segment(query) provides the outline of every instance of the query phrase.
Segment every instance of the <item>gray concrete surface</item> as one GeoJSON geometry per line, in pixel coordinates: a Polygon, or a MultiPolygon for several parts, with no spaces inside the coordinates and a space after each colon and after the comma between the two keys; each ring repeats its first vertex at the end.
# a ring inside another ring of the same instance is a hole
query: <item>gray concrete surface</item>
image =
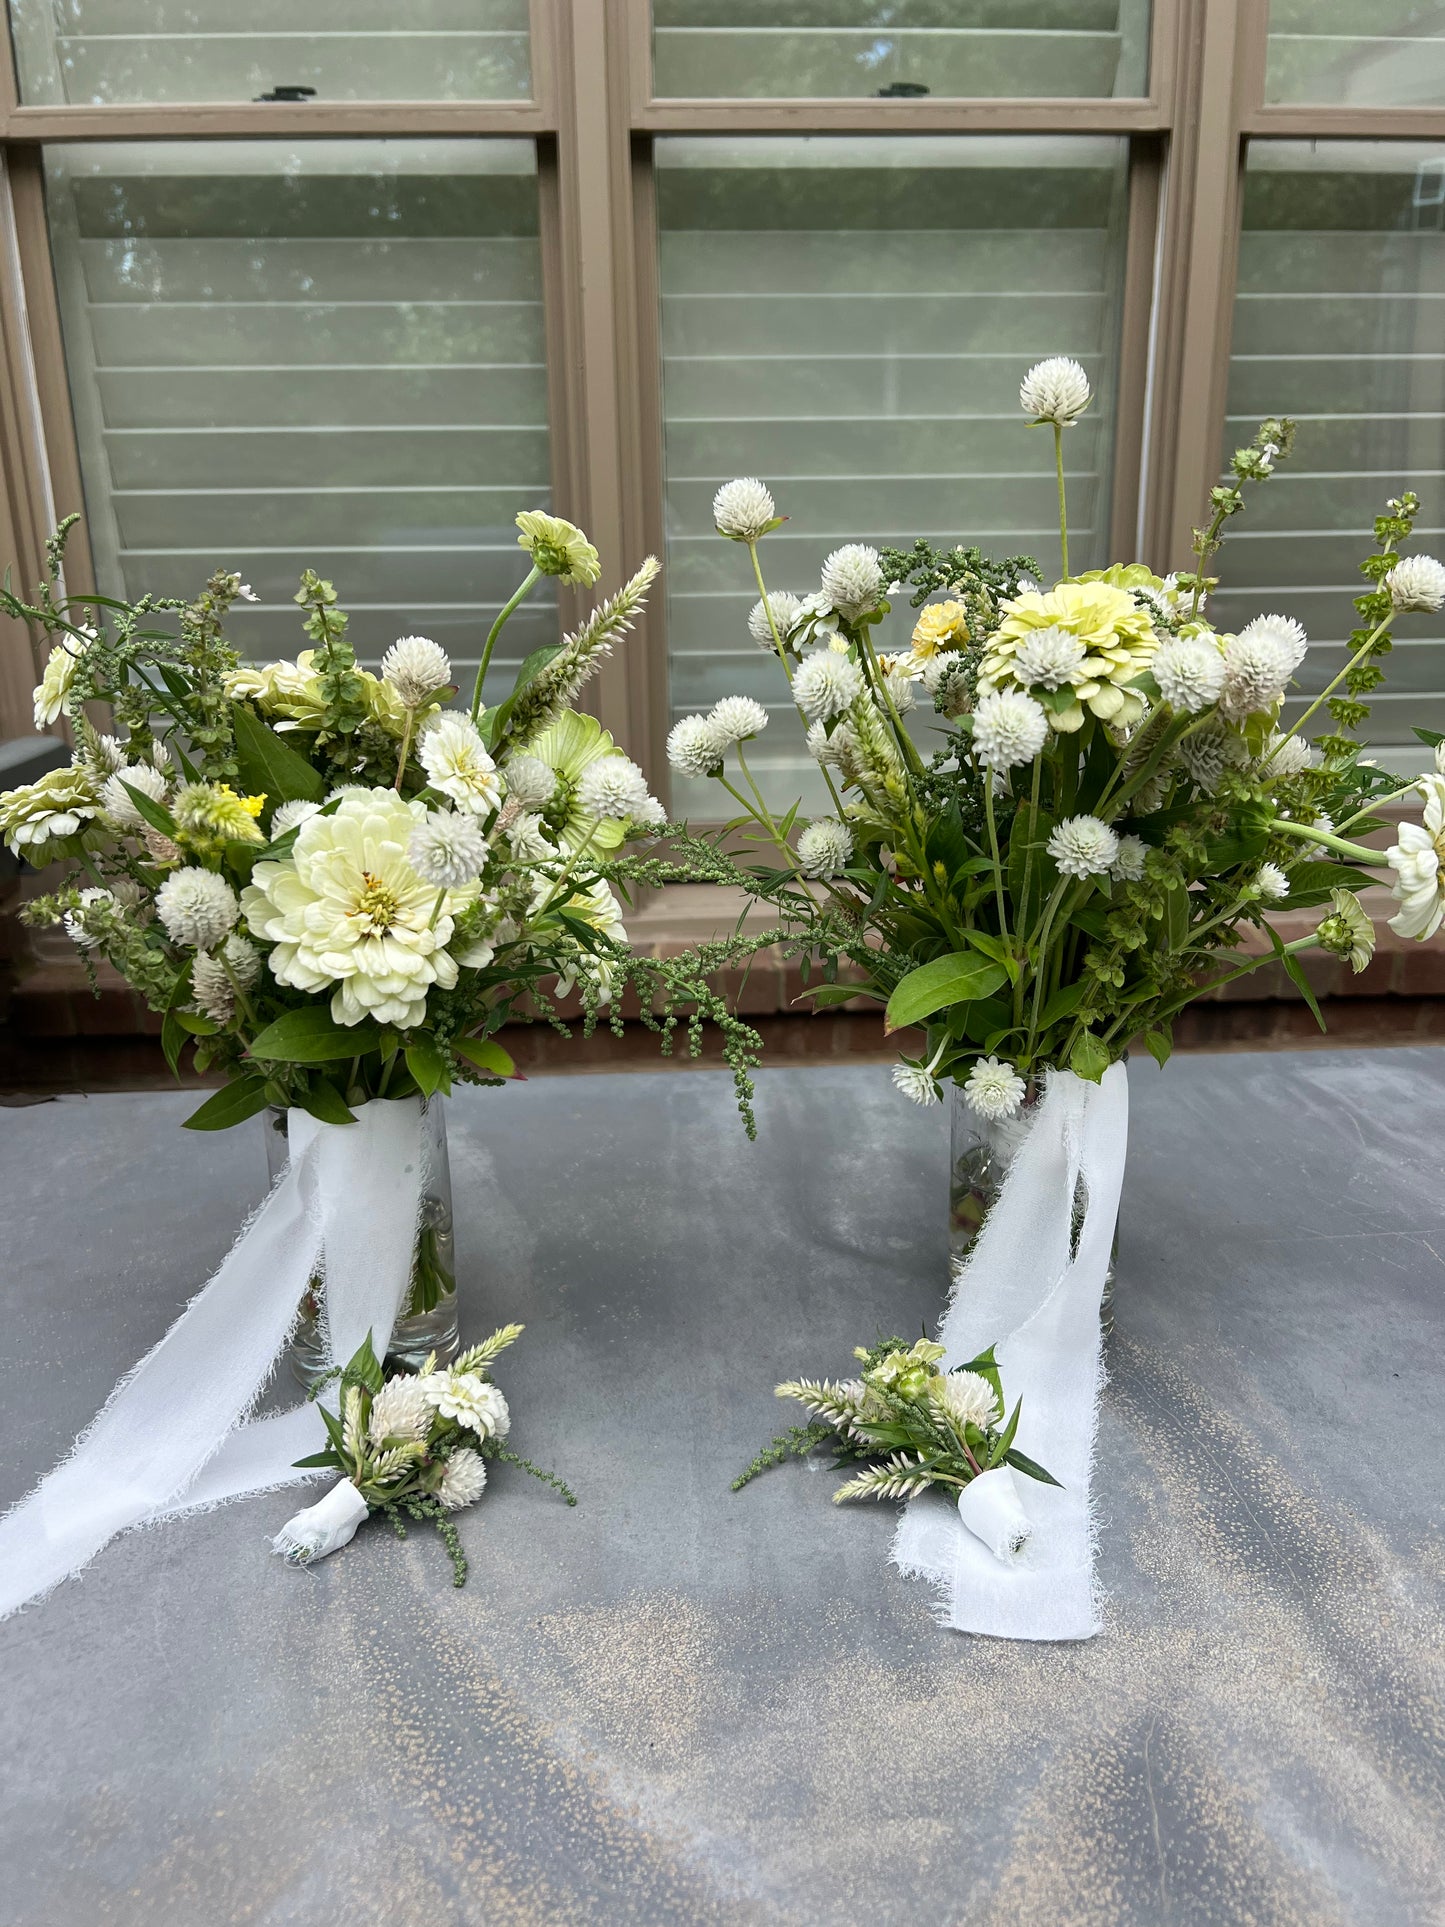
{"type": "MultiPolygon", "coordinates": [[[[945,1120],[900,1101],[879,1067],[764,1073],[756,1147],[736,1127],[726,1078],[699,1074],[553,1079],[458,1100],[451,1116],[466,1330],[519,1317],[529,1332],[501,1369],[521,1449],[565,1472],[582,1496],[576,1512],[506,1470],[462,1527],[474,1574],[460,1593],[430,1533],[399,1543],[377,1525],[311,1575],[287,1570],[265,1548],[289,1501],[269,1496],[114,1543],[82,1579],[0,1629],[5,1718],[0,1756],[0,1919],[30,1927],[647,1922],[1112,1923],[1421,1923],[1445,1920],[1445,1735],[1441,1704],[1445,1053],[1206,1057],[1132,1066],[1133,1138],[1123,1211],[1117,1327],[1099,1440],[1109,1632],[1091,1645],[1021,1647],[938,1631],[924,1589],[884,1568],[893,1508],[832,1508],[829,1472],[790,1465],[734,1497],[727,1481],[775,1426],[780,1375],[845,1371],[854,1341],[931,1319],[944,1289],[945,1120]]],[[[220,1256],[263,1181],[259,1126],[216,1138],[177,1130],[192,1098],[164,1095],[73,1100],[0,1113],[6,1212],[0,1502],[47,1467],[220,1256]]]]}

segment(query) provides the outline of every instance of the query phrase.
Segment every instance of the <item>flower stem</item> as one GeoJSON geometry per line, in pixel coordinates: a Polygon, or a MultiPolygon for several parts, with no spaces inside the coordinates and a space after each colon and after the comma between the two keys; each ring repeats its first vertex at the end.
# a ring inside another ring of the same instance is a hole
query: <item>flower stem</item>
{"type": "Polygon", "coordinates": [[[1009,935],[1001,857],[996,828],[993,795],[993,778],[991,766],[985,765],[983,769],[983,784],[986,824],[994,870],[1001,941],[1007,946],[1009,942],[1009,935]]]}
{"type": "MultiPolygon", "coordinates": [[[[1368,655],[1380,637],[1393,621],[1395,612],[1393,607],[1375,628],[1342,669],[1316,698],[1286,734],[1286,738],[1296,735],[1346,678],[1354,667],[1368,655]]],[[[1274,755],[1278,755],[1280,746],[1276,745],[1274,755]]]]}
{"type": "Polygon", "coordinates": [[[534,565],[512,596],[500,611],[488,634],[476,677],[470,713],[473,721],[477,720],[481,710],[484,679],[499,635],[509,617],[530,592],[540,578],[542,571],[534,565]]]}
{"type": "Polygon", "coordinates": [[[1382,853],[1348,841],[1338,836],[1321,830],[1312,825],[1301,824],[1288,819],[1274,819],[1269,826],[1271,833],[1296,836],[1332,849],[1356,862],[1379,867],[1383,860],[1382,853]]]}
{"type": "MultiPolygon", "coordinates": [[[[765,586],[757,550],[756,540],[750,540],[747,544],[755,578],[777,654],[792,694],[792,674],[788,664],[786,647],[778,629],[765,586]]],[[[819,764],[820,770],[833,801],[839,821],[843,819],[843,802],[827,768],[819,764]]],[[[807,719],[795,701],[795,707],[806,736],[808,726],[807,719]]]]}
{"type": "Polygon", "coordinates": [[[406,713],[406,721],[399,756],[396,775],[393,787],[399,793],[401,788],[411,743],[416,716],[416,712],[409,708],[406,713]]]}
{"type": "Polygon", "coordinates": [[[1053,424],[1059,511],[1062,575],[1065,580],[1070,578],[1065,477],[1062,450],[1062,427],[1056,420],[1053,424]]]}

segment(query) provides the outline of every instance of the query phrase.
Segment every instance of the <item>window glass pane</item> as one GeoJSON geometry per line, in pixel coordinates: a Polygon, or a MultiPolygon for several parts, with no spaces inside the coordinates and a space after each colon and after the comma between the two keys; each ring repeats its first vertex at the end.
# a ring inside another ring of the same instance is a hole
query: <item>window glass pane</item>
{"type": "Polygon", "coordinates": [[[831,97],[935,95],[953,97],[1104,97],[1146,94],[1150,0],[653,0],[655,87],[658,97],[831,97]]]}
{"type": "Polygon", "coordinates": [[[1366,105],[1438,105],[1445,96],[1445,0],[1270,0],[1265,98],[1267,102],[1366,105]]]}
{"type": "MultiPolygon", "coordinates": [[[[305,565],[335,580],[359,653],[373,661],[398,634],[424,632],[446,647],[460,673],[519,576],[514,511],[547,501],[548,451],[535,162],[530,142],[251,142],[61,145],[47,149],[47,199],[93,550],[103,592],[191,592],[218,564],[237,567],[262,600],[237,607],[232,639],[246,653],[269,659],[306,647],[291,598],[305,565]]],[[[531,599],[505,632],[512,663],[554,634],[546,597],[531,599]]]]}
{"type": "Polygon", "coordinates": [[[124,102],[242,102],[275,95],[278,89],[303,88],[322,100],[422,100],[527,98],[531,91],[527,0],[416,0],[401,12],[387,0],[348,0],[344,6],[305,0],[153,0],[9,0],[22,99],[28,104],[102,104],[124,102]]]}
{"type": "MultiPolygon", "coordinates": [[[[1291,414],[1299,423],[1294,458],[1252,496],[1247,512],[1229,527],[1215,614],[1227,629],[1265,608],[1292,614],[1305,625],[1313,643],[1301,674],[1302,689],[1315,694],[1344,665],[1343,645],[1356,619],[1350,599],[1361,591],[1358,562],[1373,546],[1371,524],[1386,500],[1408,485],[1420,494],[1419,547],[1438,554],[1445,503],[1445,145],[1375,142],[1261,142],[1249,150],[1231,362],[1226,448],[1241,444],[1265,414],[1291,414]]],[[[1421,759],[1410,724],[1445,729],[1445,633],[1438,618],[1405,618],[1367,731],[1386,749],[1381,760],[1413,768],[1421,759]]]]}
{"type": "MultiPolygon", "coordinates": [[[[1126,143],[1113,138],[954,137],[677,139],[658,142],[671,703],[680,716],[737,691],[770,705],[776,724],[749,755],[778,802],[820,795],[777,664],[750,640],[745,622],[754,599],[745,551],[714,534],[710,501],[721,480],[756,473],[769,483],[787,523],[762,544],[769,587],[811,592],[826,553],[847,541],[977,543],[991,553],[1035,552],[1046,569],[1058,565],[1058,524],[1051,446],[1024,425],[1017,387],[1033,359],[1072,353],[1089,369],[1099,401],[1067,437],[1073,566],[1097,566],[1105,557],[1126,183],[1126,143]]],[[[702,817],[716,810],[715,785],[674,778],[674,810],[702,817]]],[[[880,633],[884,649],[904,647],[914,617],[902,602],[880,633]]]]}

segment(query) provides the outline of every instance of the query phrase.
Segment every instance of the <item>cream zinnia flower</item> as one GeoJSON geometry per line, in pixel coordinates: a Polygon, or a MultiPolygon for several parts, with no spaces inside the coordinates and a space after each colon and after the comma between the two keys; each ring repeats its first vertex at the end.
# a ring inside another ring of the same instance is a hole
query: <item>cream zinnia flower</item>
{"type": "Polygon", "coordinates": [[[1419,788],[1425,800],[1422,824],[1401,823],[1398,842],[1386,851],[1386,861],[1396,874],[1393,890],[1402,907],[1389,924],[1401,936],[1423,940],[1433,937],[1445,919],[1445,775],[1431,773],[1420,779],[1419,788]]]}
{"type": "Polygon", "coordinates": [[[274,945],[268,964],[278,981],[309,992],[335,986],[329,1008],[338,1025],[354,1025],[368,1018],[405,1029],[423,1021],[430,986],[452,989],[457,980],[457,963],[447,951],[456,918],[479,894],[477,885],[446,891],[438,908],[438,889],[418,875],[407,856],[411,837],[427,816],[424,803],[403,801],[394,791],[381,789],[344,799],[332,815],[313,817],[302,826],[290,857],[257,863],[241,904],[251,932],[274,945]]]}
{"type": "Polygon", "coordinates": [[[717,490],[713,504],[714,523],[719,533],[732,540],[753,542],[765,535],[778,519],[773,498],[764,484],[756,477],[744,477],[728,482],[717,490]]]}
{"type": "Polygon", "coordinates": [[[1027,637],[1036,630],[1056,628],[1078,637],[1086,649],[1082,665],[1068,676],[1076,701],[1064,708],[1051,708],[1053,727],[1068,733],[1083,727],[1085,707],[1103,721],[1122,729],[1140,722],[1147,706],[1143,694],[1126,686],[1151,666],[1158,644],[1148,613],[1126,589],[1100,580],[1062,583],[1049,592],[1028,590],[1002,604],[1002,623],[987,643],[979,671],[978,690],[980,697],[1021,681],[1014,658],[1027,637]]]}
{"type": "Polygon", "coordinates": [[[461,807],[485,815],[500,805],[501,789],[494,762],[469,718],[455,713],[444,713],[422,733],[417,755],[427,775],[429,785],[461,807]]]}
{"type": "Polygon", "coordinates": [[[1085,371],[1075,359],[1059,356],[1042,360],[1030,369],[1019,389],[1022,410],[1037,423],[1055,423],[1062,427],[1072,425],[1091,401],[1091,388],[1085,371]]]}
{"type": "Polygon", "coordinates": [[[515,519],[520,532],[518,542],[531,556],[533,564],[540,572],[572,585],[589,586],[597,581],[601,572],[600,558],[595,548],[580,529],[564,519],[541,511],[523,511],[515,519]]]}
{"type": "Polygon", "coordinates": [[[210,951],[220,944],[236,924],[239,911],[236,895],[223,877],[202,867],[188,866],[172,873],[161,885],[156,896],[156,912],[165,930],[175,942],[210,951]]]}
{"type": "Polygon", "coordinates": [[[1027,1093],[1026,1083],[1011,1063],[991,1056],[975,1061],[963,1086],[964,1099],[972,1109],[987,1120],[994,1122],[1004,1121],[1017,1115],[1027,1093]]]}
{"type": "Polygon", "coordinates": [[[94,640],[94,630],[82,629],[79,636],[57,644],[50,651],[40,684],[35,687],[33,694],[34,727],[39,731],[48,729],[62,713],[80,661],[90,641],[94,640]]]}
{"type": "Polygon", "coordinates": [[[1372,921],[1354,893],[1341,889],[1331,891],[1332,914],[1322,921],[1316,932],[1316,939],[1322,947],[1349,960],[1353,973],[1360,974],[1369,965],[1375,950],[1375,934],[1372,921]]]}
{"type": "Polygon", "coordinates": [[[487,1475],[486,1465],[480,1454],[470,1448],[463,1447],[452,1453],[444,1462],[442,1477],[437,1490],[438,1501],[445,1510],[451,1511],[468,1507],[479,1499],[486,1485],[487,1475]]]}
{"type": "Polygon", "coordinates": [[[846,867],[853,853],[853,836],[847,825],[834,818],[822,818],[810,824],[801,834],[798,841],[798,859],[804,874],[810,878],[821,879],[836,875],[846,867]]]}

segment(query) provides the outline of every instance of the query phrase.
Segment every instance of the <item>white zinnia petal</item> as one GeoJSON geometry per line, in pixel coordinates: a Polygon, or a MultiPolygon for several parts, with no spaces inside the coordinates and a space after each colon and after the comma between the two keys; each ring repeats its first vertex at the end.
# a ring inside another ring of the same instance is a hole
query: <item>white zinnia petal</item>
{"type": "Polygon", "coordinates": [[[1094,815],[1082,814],[1061,820],[1050,835],[1045,846],[1062,874],[1081,877],[1106,874],[1118,858],[1119,840],[1115,832],[1094,815]]]}
{"type": "Polygon", "coordinates": [[[975,753],[981,762],[999,771],[1032,761],[1044,746],[1048,732],[1047,716],[1042,706],[1029,696],[1009,689],[980,698],[974,712],[973,742],[975,753]]]}
{"type": "Polygon", "coordinates": [[[1074,359],[1067,357],[1050,357],[1033,365],[1020,387],[1020,403],[1024,412],[1038,422],[1051,422],[1063,426],[1072,425],[1090,403],[1091,388],[1083,367],[1074,359]]]}
{"type": "Polygon", "coordinates": [[[190,865],[167,876],[156,895],[156,911],[165,929],[173,941],[206,950],[214,949],[234,927],[239,913],[238,899],[228,883],[219,874],[190,865]]]}
{"type": "Polygon", "coordinates": [[[462,807],[484,815],[497,808],[502,797],[495,764],[470,718],[453,713],[441,715],[422,735],[417,754],[428,778],[429,786],[462,807]]]}
{"type": "Polygon", "coordinates": [[[848,826],[833,818],[822,818],[812,823],[801,833],[798,843],[798,859],[805,875],[814,878],[824,878],[835,875],[845,869],[853,853],[853,836],[848,826]]]}
{"type": "Polygon", "coordinates": [[[713,504],[714,523],[719,532],[734,539],[754,541],[762,537],[778,518],[774,501],[766,486],[756,477],[737,478],[725,484],[716,492],[713,504]]]}

